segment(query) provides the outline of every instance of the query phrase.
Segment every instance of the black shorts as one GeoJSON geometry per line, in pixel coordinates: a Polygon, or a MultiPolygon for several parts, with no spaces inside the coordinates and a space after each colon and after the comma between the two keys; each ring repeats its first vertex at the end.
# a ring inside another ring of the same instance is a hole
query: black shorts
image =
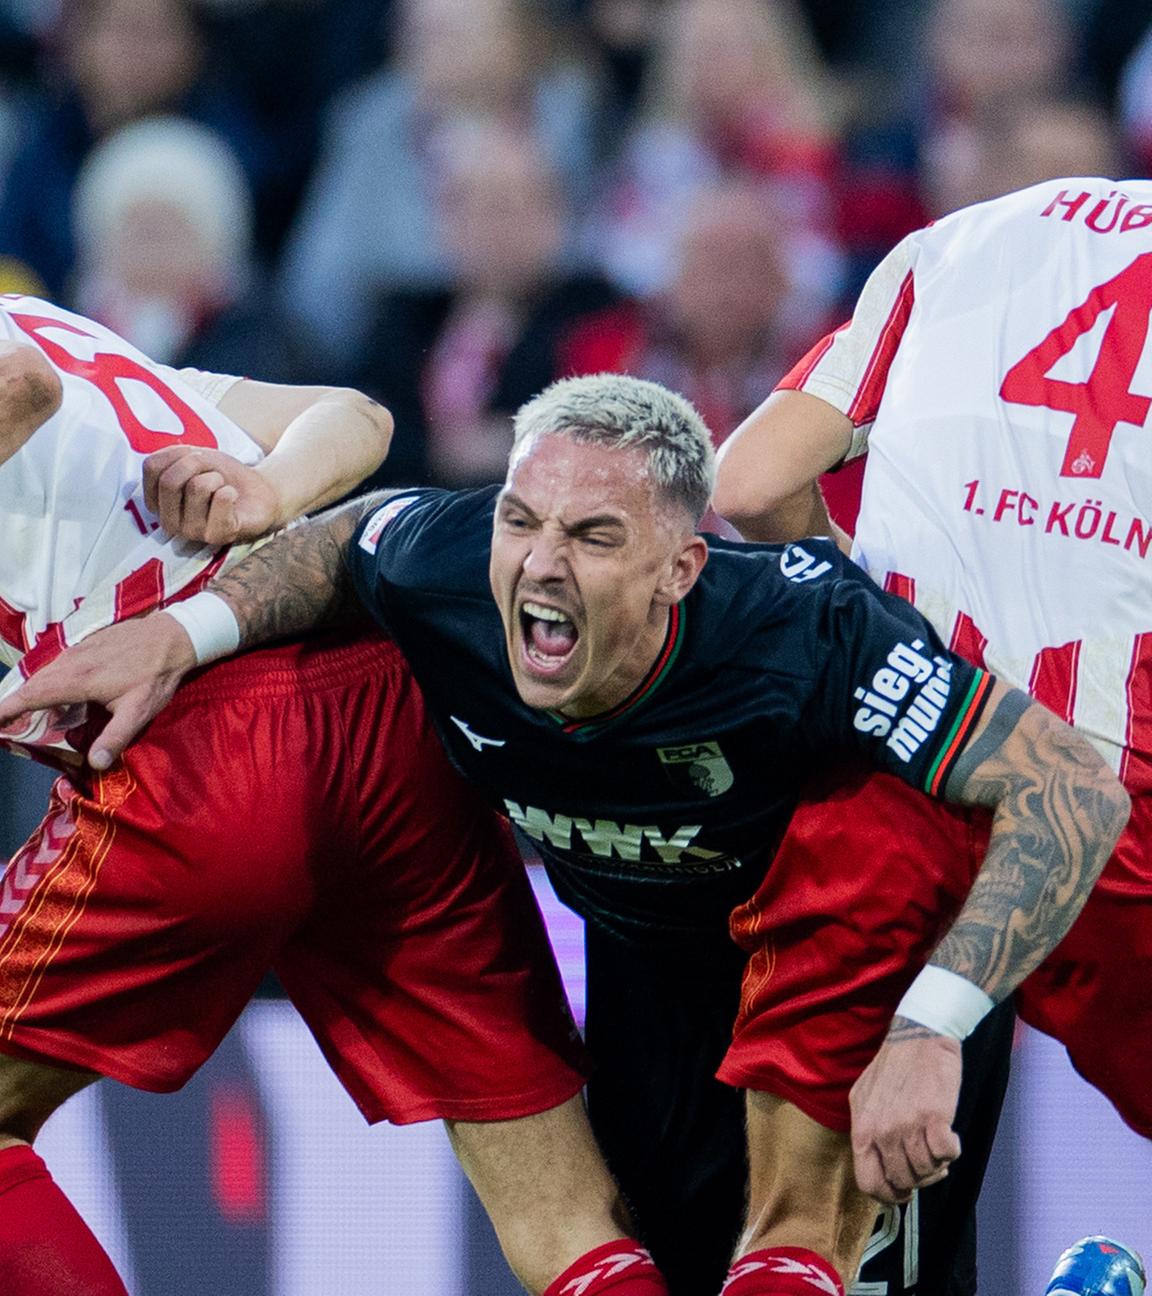
{"type": "MultiPolygon", "coordinates": [[[[721,1289],[743,1221],[747,1169],[743,1093],[714,1079],[729,1042],[738,1005],[745,955],[729,942],[672,951],[627,942],[588,925],[586,1039],[594,1067],[587,1094],[593,1128],[632,1209],[637,1230],[669,1280],[672,1296],[713,1296],[721,1289]]],[[[965,1151],[946,1180],[918,1196],[911,1222],[882,1217],[860,1280],[874,1296],[976,1296],[975,1206],[1002,1105],[1010,1061],[1014,1014],[1008,1005],[995,1011],[965,1045],[964,1080],[956,1126],[965,1151]]]]}

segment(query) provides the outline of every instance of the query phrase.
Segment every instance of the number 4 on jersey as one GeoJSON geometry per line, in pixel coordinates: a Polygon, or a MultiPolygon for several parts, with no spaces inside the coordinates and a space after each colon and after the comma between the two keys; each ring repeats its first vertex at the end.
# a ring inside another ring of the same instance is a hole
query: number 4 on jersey
{"type": "Polygon", "coordinates": [[[1145,253],[1109,281],[1094,288],[1080,305],[1006,373],[999,393],[1005,401],[1071,413],[1075,416],[1059,475],[1086,478],[1100,478],[1106,462],[1113,433],[1119,422],[1143,425],[1152,404],[1152,398],[1134,393],[1129,389],[1147,339],[1152,298],[1152,253],[1145,253]],[[1087,380],[1078,384],[1047,377],[1058,360],[1070,352],[1078,339],[1093,328],[1102,312],[1116,308],[1106,327],[1095,364],[1087,380]]]}

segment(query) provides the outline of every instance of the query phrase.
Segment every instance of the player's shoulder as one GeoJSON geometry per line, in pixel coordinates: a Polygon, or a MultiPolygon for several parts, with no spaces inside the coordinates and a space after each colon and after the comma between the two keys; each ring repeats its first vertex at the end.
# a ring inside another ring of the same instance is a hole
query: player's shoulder
{"type": "Polygon", "coordinates": [[[797,586],[828,585],[840,579],[868,579],[853,561],[844,554],[829,536],[815,536],[789,543],[754,543],[728,540],[708,536],[709,558],[704,570],[708,583],[710,600],[744,598],[750,597],[755,605],[771,606],[775,602],[790,597],[789,590],[797,586]]]}
{"type": "Polygon", "coordinates": [[[354,558],[372,563],[379,579],[394,586],[465,590],[475,583],[478,572],[486,580],[494,503],[500,487],[494,486],[474,490],[456,491],[433,488],[415,488],[394,493],[366,516],[353,539],[354,558]]]}
{"type": "Polygon", "coordinates": [[[758,653],[760,641],[801,643],[821,636],[820,628],[830,615],[829,608],[844,597],[846,589],[874,591],[876,586],[828,537],[812,537],[789,544],[747,544],[709,538],[709,558],[695,592],[695,618],[703,624],[703,637],[716,655],[732,660],[746,652],[758,653]]]}

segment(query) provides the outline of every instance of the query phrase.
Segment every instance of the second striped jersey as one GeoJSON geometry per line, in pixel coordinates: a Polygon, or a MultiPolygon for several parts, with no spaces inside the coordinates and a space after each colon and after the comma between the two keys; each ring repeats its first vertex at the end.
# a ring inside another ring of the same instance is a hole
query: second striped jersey
{"type": "Polygon", "coordinates": [[[870,277],[849,324],[820,343],[780,384],[827,400],[851,419],[855,430],[851,454],[869,453],[853,555],[879,584],[912,600],[951,648],[1033,695],[1089,736],[1133,791],[1152,788],[1152,361],[1147,344],[1152,296],[1152,183],[1072,179],[1050,182],[956,213],[903,240],[870,277]]]}

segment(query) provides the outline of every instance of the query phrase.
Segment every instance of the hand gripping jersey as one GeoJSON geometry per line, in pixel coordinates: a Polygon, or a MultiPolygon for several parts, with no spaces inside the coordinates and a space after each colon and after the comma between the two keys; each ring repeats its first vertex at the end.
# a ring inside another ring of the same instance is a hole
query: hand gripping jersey
{"type": "MultiPolygon", "coordinates": [[[[7,692],[65,646],[110,623],[130,617],[192,592],[223,566],[251,551],[251,544],[222,550],[168,537],[143,501],[142,462],[149,453],[176,444],[217,448],[250,465],[263,456],[256,442],[217,410],[211,400],[235,379],[178,372],[155,364],[103,326],[42,301],[24,296],[0,296],[0,338],[38,347],[60,375],[64,393],[60,408],[0,470],[0,662],[14,667],[0,689],[7,692]]],[[[20,741],[41,746],[67,746],[44,717],[20,741]]]]}
{"type": "Polygon", "coordinates": [[[468,492],[423,491],[394,498],[367,519],[349,547],[349,561],[360,598],[397,641],[411,664],[452,760],[539,848],[562,899],[583,916],[622,936],[671,944],[711,935],[727,943],[729,912],[758,887],[800,790],[812,773],[840,760],[869,762],[931,792],[940,791],[990,689],[991,677],[946,651],[914,608],[881,592],[827,541],[781,548],[710,541],[711,556],[696,587],[671,613],[664,648],[633,694],[608,714],[577,722],[523,705],[515,691],[487,572],[496,487],[468,492]]]}
{"type": "Polygon", "coordinates": [[[1040,185],[957,213],[903,240],[869,279],[849,325],[821,342],[780,385],[817,395],[845,413],[857,428],[851,455],[870,451],[853,557],[886,588],[910,598],[952,648],[1032,694],[1086,734],[1134,792],[1152,788],[1152,356],[1147,345],[1152,294],[1152,183],[1069,178],[1040,185]]]}

